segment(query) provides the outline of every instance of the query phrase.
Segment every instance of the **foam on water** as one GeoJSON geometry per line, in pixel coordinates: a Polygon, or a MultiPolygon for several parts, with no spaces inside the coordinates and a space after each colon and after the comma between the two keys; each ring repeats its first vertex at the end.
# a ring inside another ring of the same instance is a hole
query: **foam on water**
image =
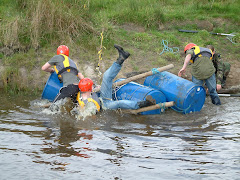
{"type": "Polygon", "coordinates": [[[33,107],[37,107],[42,109],[41,112],[42,113],[49,115],[59,114],[63,114],[68,113],[73,116],[78,120],[85,120],[86,117],[91,116],[96,114],[97,110],[95,105],[93,102],[89,102],[82,108],[78,105],[73,103],[70,98],[66,98],[58,101],[53,104],[51,104],[49,108],[44,108],[44,106],[50,103],[48,100],[38,100],[31,102],[31,106],[33,107]]]}

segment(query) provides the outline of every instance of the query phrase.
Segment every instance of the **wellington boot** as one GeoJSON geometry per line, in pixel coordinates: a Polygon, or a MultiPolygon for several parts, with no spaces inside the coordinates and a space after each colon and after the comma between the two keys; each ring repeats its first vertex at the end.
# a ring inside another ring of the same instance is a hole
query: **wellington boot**
{"type": "Polygon", "coordinates": [[[211,99],[213,104],[217,105],[221,105],[221,102],[219,97],[217,96],[211,96],[210,94],[211,99]]]}
{"type": "Polygon", "coordinates": [[[114,45],[114,47],[118,50],[119,54],[119,56],[116,62],[117,63],[120,65],[130,56],[130,53],[126,51],[124,51],[122,47],[117,45],[114,45]]]}
{"type": "Polygon", "coordinates": [[[145,97],[147,98],[145,99],[147,100],[138,102],[139,109],[140,108],[147,107],[148,106],[155,105],[156,104],[156,100],[151,97],[153,96],[149,95],[145,97]]]}

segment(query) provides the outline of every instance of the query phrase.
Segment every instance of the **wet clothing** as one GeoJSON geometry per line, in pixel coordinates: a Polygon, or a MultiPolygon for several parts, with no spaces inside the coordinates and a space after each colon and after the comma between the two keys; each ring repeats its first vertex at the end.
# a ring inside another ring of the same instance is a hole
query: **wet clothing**
{"type": "Polygon", "coordinates": [[[215,68],[216,82],[216,83],[222,85],[220,86],[224,87],[226,80],[227,77],[230,71],[231,66],[230,63],[222,61],[220,57],[220,54],[216,53],[213,56],[213,63],[215,68]]]}
{"type": "Polygon", "coordinates": [[[48,62],[50,65],[54,66],[56,73],[62,72],[61,74],[61,78],[63,83],[63,87],[60,89],[58,94],[55,98],[53,102],[53,103],[57,101],[58,100],[66,98],[64,97],[69,97],[75,100],[78,92],[79,92],[78,83],[80,79],[79,78],[77,75],[79,72],[75,63],[68,57],[64,55],[55,55],[55,56],[51,58],[48,62]],[[64,71],[62,71],[67,66],[69,65],[74,68],[64,71]]]}
{"type": "Polygon", "coordinates": [[[122,66],[115,62],[114,62],[112,66],[104,73],[103,80],[101,85],[100,96],[102,99],[104,106],[105,107],[109,109],[119,109],[117,108],[126,109],[138,109],[139,107],[138,103],[136,101],[126,100],[121,100],[115,101],[112,99],[112,95],[114,92],[112,88],[113,82],[113,80],[117,75],[121,69],[122,66]]]}
{"type": "Polygon", "coordinates": [[[55,98],[53,102],[54,103],[59,100],[62,99],[67,98],[65,97],[70,97],[74,102],[77,96],[77,94],[79,91],[78,85],[70,84],[70,85],[63,87],[59,90],[59,92],[55,98]]]}
{"type": "Polygon", "coordinates": [[[214,73],[211,77],[205,80],[201,80],[196,79],[193,75],[192,78],[192,82],[200,86],[202,86],[204,82],[205,81],[206,85],[208,88],[209,93],[213,104],[220,105],[221,103],[218,95],[216,91],[216,82],[215,75],[214,73]]]}
{"type": "Polygon", "coordinates": [[[80,96],[80,93],[82,92],[79,92],[77,99],[80,106],[83,107],[88,103],[91,102],[95,104],[97,112],[98,111],[100,111],[101,107],[101,103],[97,94],[94,92],[91,93],[91,98],[90,98],[83,100],[82,99],[80,96]]]}
{"type": "MultiPolygon", "coordinates": [[[[81,71],[77,70],[77,66],[76,65],[70,58],[68,58],[70,63],[69,63],[71,67],[76,68],[75,72],[74,70],[70,70],[70,72],[66,71],[61,74],[62,78],[63,86],[68,86],[70,84],[78,84],[79,80],[78,76],[76,75],[81,71]]],[[[62,55],[55,55],[55,56],[51,58],[48,62],[50,65],[55,66],[56,66],[56,67],[59,73],[64,67],[63,63],[65,59],[66,58],[62,55]]]]}
{"type": "Polygon", "coordinates": [[[198,52],[194,51],[196,47],[195,45],[193,48],[193,49],[188,50],[186,53],[186,55],[191,54],[191,59],[193,64],[191,65],[192,67],[191,74],[192,72],[192,80],[195,84],[200,85],[202,86],[204,83],[205,82],[209,90],[210,96],[213,104],[220,105],[221,103],[220,99],[217,93],[216,88],[215,68],[213,64],[211,59],[212,55],[210,50],[206,48],[199,48],[200,52],[198,52]],[[201,51],[203,51],[205,52],[201,54],[201,51]],[[196,55],[200,53],[200,57],[199,55],[196,55]]]}

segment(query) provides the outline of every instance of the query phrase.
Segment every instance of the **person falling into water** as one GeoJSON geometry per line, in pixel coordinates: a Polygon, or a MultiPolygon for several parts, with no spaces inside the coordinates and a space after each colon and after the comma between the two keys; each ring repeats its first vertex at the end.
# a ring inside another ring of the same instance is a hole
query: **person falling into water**
{"type": "MultiPolygon", "coordinates": [[[[102,100],[103,104],[104,107],[108,109],[138,109],[143,107],[150,106],[156,104],[156,100],[151,97],[150,95],[146,96],[146,100],[142,101],[124,100],[120,100],[114,101],[112,95],[114,90],[112,89],[113,81],[113,80],[117,75],[121,69],[123,63],[130,55],[128,52],[123,50],[123,48],[117,45],[113,46],[118,50],[119,56],[116,61],[112,65],[103,75],[103,79],[100,90],[100,96],[102,100]]],[[[97,111],[99,111],[101,106],[96,98],[97,98],[94,94],[94,89],[92,88],[93,84],[92,80],[88,78],[83,78],[85,79],[80,80],[79,85],[80,93],[79,97],[80,101],[86,101],[78,103],[82,106],[82,108],[85,103],[93,102],[96,106],[97,111]],[[94,99],[94,101],[91,100],[94,99]]]]}

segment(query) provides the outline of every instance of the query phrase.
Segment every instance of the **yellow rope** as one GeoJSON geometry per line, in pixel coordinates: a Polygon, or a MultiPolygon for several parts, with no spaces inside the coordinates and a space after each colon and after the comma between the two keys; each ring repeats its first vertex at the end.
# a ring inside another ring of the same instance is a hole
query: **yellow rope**
{"type": "Polygon", "coordinates": [[[98,52],[99,60],[98,65],[96,69],[98,70],[99,74],[100,77],[102,73],[101,74],[99,67],[100,69],[100,63],[102,60],[102,56],[103,48],[107,49],[102,45],[103,43],[103,31],[105,30],[102,30],[101,35],[101,41],[100,50],[98,52]]]}

